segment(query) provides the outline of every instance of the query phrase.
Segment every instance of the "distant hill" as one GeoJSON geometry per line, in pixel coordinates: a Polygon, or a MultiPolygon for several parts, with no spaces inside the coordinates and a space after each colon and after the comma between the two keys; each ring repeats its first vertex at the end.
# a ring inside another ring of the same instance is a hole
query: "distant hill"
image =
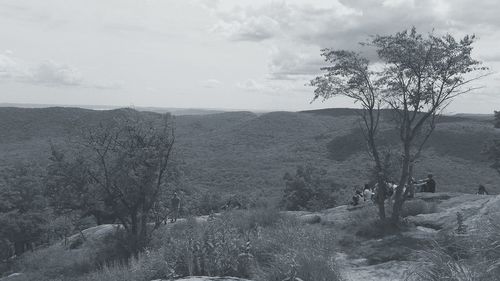
{"type": "MultiPolygon", "coordinates": [[[[326,169],[331,179],[349,187],[360,186],[366,182],[371,163],[366,154],[355,109],[325,109],[316,111],[294,112],[272,112],[259,115],[251,112],[229,112],[201,115],[181,115],[175,117],[177,141],[177,153],[182,161],[185,184],[196,190],[218,190],[229,194],[250,192],[267,196],[279,196],[283,187],[283,173],[295,170],[298,165],[310,164],[316,167],[326,169]]],[[[481,152],[486,141],[495,137],[500,137],[499,132],[494,130],[490,122],[474,116],[445,116],[438,125],[416,167],[416,177],[423,177],[429,172],[434,173],[439,189],[449,191],[474,192],[478,184],[484,184],[490,189],[500,193],[500,176],[490,168],[487,159],[481,152]]],[[[36,162],[42,165],[48,161],[51,142],[63,146],[76,137],[84,127],[124,114],[130,114],[131,109],[95,110],[76,108],[24,108],[2,107],[0,111],[0,155],[4,167],[18,161],[36,162]]],[[[382,141],[393,148],[396,143],[390,128],[385,123],[382,141]]],[[[154,116],[159,113],[141,112],[154,116]]]]}
{"type": "MultiPolygon", "coordinates": [[[[219,113],[230,111],[236,111],[234,110],[213,109],[197,108],[185,108],[163,107],[140,107],[130,106],[134,109],[140,111],[146,111],[160,113],[166,113],[168,112],[174,115],[201,115],[219,113]]],[[[32,108],[41,108],[62,107],[79,108],[95,110],[111,110],[118,109],[121,108],[117,106],[95,105],[87,105],[83,106],[73,105],[63,105],[33,104],[11,103],[0,103],[0,107],[32,108]]]]}

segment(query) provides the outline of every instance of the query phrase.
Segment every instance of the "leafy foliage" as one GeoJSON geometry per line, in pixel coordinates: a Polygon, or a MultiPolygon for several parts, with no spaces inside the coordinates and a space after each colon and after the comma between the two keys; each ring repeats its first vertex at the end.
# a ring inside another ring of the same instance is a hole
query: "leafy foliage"
{"type": "Polygon", "coordinates": [[[293,211],[300,210],[318,210],[332,207],[336,204],[335,192],[338,187],[335,183],[331,183],[328,187],[329,182],[325,179],[326,171],[316,169],[311,166],[299,166],[296,171],[296,175],[291,175],[290,173],[286,173],[283,178],[285,181],[285,186],[283,198],[281,204],[284,209],[293,211]]]}
{"type": "Polygon", "coordinates": [[[166,189],[167,179],[171,179],[174,175],[170,159],[174,141],[172,125],[167,115],[155,120],[149,120],[135,113],[125,118],[115,119],[107,123],[101,123],[96,127],[91,128],[84,136],[82,143],[73,148],[74,152],[71,159],[66,159],[64,154],[54,149],[51,158],[52,162],[48,170],[50,176],[49,189],[53,204],[59,209],[80,210],[84,215],[91,214],[97,217],[106,218],[116,219],[122,224],[127,234],[124,245],[131,254],[136,254],[145,247],[150,236],[151,228],[147,226],[152,211],[166,189]]]}
{"type": "MultiPolygon", "coordinates": [[[[404,186],[412,176],[413,166],[423,147],[434,130],[437,116],[457,96],[476,89],[467,85],[480,77],[470,78],[470,73],[481,70],[486,70],[479,61],[472,58],[471,54],[475,37],[467,35],[460,39],[456,39],[450,34],[439,36],[432,34],[424,35],[417,33],[416,28],[391,35],[376,35],[367,45],[374,47],[381,62],[380,67],[374,67],[369,60],[352,51],[323,49],[321,54],[330,65],[321,69],[327,72],[311,81],[311,85],[316,87],[314,99],[321,97],[325,99],[337,96],[345,96],[361,104],[362,110],[361,118],[363,131],[369,153],[373,158],[377,174],[383,174],[379,143],[376,137],[378,133],[381,107],[392,108],[394,125],[398,133],[401,145],[402,162],[392,215],[392,219],[397,222],[406,196],[403,191],[404,186]]],[[[384,196],[379,196],[377,200],[380,218],[385,219],[384,196]]],[[[382,185],[382,176],[378,176],[378,182],[382,185]]]]}
{"type": "Polygon", "coordinates": [[[0,239],[2,248],[0,258],[4,259],[11,255],[15,254],[19,255],[27,248],[32,248],[33,244],[39,243],[43,240],[48,229],[46,225],[50,217],[50,212],[46,209],[47,203],[43,195],[42,174],[40,170],[32,166],[18,164],[18,165],[4,171],[0,184],[0,239]],[[14,247],[14,252],[9,248],[14,247]]]}

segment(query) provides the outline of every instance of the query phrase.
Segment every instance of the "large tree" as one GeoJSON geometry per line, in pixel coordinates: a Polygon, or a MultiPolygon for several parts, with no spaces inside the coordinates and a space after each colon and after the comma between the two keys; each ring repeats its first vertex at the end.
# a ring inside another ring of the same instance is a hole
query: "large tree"
{"type": "Polygon", "coordinates": [[[433,34],[421,35],[414,28],[391,35],[376,35],[365,45],[375,48],[378,58],[377,63],[372,63],[357,53],[349,51],[338,51],[324,50],[323,55],[332,66],[322,68],[327,72],[310,83],[316,87],[315,96],[326,98],[340,95],[349,97],[362,104],[366,135],[371,153],[375,160],[375,166],[380,167],[380,159],[376,158],[377,145],[375,136],[378,126],[370,126],[378,123],[378,109],[382,107],[392,109],[394,123],[399,132],[401,155],[401,169],[393,207],[392,220],[398,222],[404,201],[408,195],[409,189],[404,193],[404,187],[411,177],[413,165],[424,145],[434,130],[437,118],[442,111],[457,96],[473,91],[475,88],[468,85],[481,76],[472,76],[473,72],[485,69],[480,62],[472,58],[471,53],[475,37],[467,35],[458,40],[449,34],[440,36],[433,34]],[[365,101],[376,102],[377,115],[369,114],[375,110],[375,106],[365,101]]]}
{"type": "MultiPolygon", "coordinates": [[[[380,113],[380,109],[382,105],[382,91],[377,83],[378,73],[370,69],[370,61],[354,51],[323,49],[321,54],[324,58],[324,60],[332,65],[321,69],[327,72],[327,73],[312,80],[311,85],[316,87],[315,91],[314,100],[321,98],[324,100],[336,96],[345,96],[350,98],[362,107],[361,114],[362,126],[369,153],[373,158],[375,165],[375,173],[377,182],[379,187],[385,187],[384,181],[385,177],[382,161],[377,143],[377,134],[379,129],[380,113]]],[[[377,194],[376,202],[379,208],[379,214],[380,218],[385,219],[385,188],[380,188],[377,194]]]]}
{"type": "Polygon", "coordinates": [[[59,202],[60,208],[74,208],[83,211],[96,211],[114,216],[122,226],[126,234],[124,244],[131,254],[136,254],[145,247],[152,231],[159,224],[153,225],[148,223],[151,219],[153,209],[167,186],[167,181],[171,175],[172,168],[171,161],[174,142],[173,126],[169,115],[163,115],[160,119],[150,116],[146,117],[137,112],[131,112],[127,115],[91,128],[84,134],[83,139],[74,149],[72,156],[66,158],[62,152],[53,151],[52,162],[49,173],[53,176],[52,195],[59,202]]]}

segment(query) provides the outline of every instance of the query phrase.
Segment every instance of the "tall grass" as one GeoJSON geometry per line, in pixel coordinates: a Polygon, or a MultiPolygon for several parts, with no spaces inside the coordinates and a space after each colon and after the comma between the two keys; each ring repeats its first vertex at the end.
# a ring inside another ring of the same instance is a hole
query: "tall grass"
{"type": "Polygon", "coordinates": [[[73,250],[68,250],[61,245],[56,244],[46,248],[40,249],[34,252],[26,253],[14,265],[15,271],[24,273],[22,277],[17,279],[24,280],[36,281],[55,280],[64,277],[70,278],[84,274],[96,268],[96,265],[93,257],[94,255],[90,251],[85,249],[73,250]]]}
{"type": "MultiPolygon", "coordinates": [[[[205,223],[192,219],[163,227],[155,233],[149,249],[126,262],[118,260],[105,262],[97,258],[100,251],[68,250],[61,246],[48,248],[23,257],[18,271],[25,273],[21,281],[41,280],[90,281],[149,281],[155,279],[169,279],[193,275],[242,277],[258,281],[279,281],[295,276],[305,281],[333,281],[342,280],[335,263],[335,238],[328,227],[319,225],[310,225],[306,227],[300,222],[292,218],[281,216],[277,210],[263,208],[252,210],[232,211],[213,218],[205,223]]],[[[92,247],[105,247],[100,244],[93,244],[92,247]]],[[[108,253],[109,249],[101,250],[100,253],[108,253]]],[[[113,260],[113,255],[108,256],[113,260]]]]}
{"type": "Polygon", "coordinates": [[[280,281],[293,275],[304,280],[331,281],[342,280],[338,270],[334,261],[335,257],[335,239],[330,230],[324,226],[316,225],[310,225],[306,228],[300,223],[293,219],[284,219],[272,227],[263,230],[255,243],[254,255],[260,268],[256,275],[256,280],[280,281]]]}
{"type": "Polygon", "coordinates": [[[440,280],[461,281],[480,281],[499,280],[500,272],[500,224],[496,221],[478,223],[475,229],[465,234],[446,235],[442,237],[437,241],[428,249],[417,252],[417,256],[423,261],[419,266],[411,270],[405,280],[408,281],[436,281],[440,280]]]}

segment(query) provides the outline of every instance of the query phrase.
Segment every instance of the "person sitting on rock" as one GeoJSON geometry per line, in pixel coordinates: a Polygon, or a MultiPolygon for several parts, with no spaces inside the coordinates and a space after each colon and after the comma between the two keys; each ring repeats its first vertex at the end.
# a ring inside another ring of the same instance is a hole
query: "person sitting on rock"
{"type": "Polygon", "coordinates": [[[361,191],[356,189],[355,194],[352,198],[352,202],[350,203],[354,206],[357,206],[358,205],[360,201],[363,196],[361,191]]]}
{"type": "Polygon", "coordinates": [[[478,190],[476,194],[481,195],[489,195],[489,194],[486,190],[485,186],[484,186],[480,184],[478,190]]]}
{"type": "Polygon", "coordinates": [[[371,199],[373,195],[373,193],[369,185],[367,184],[365,184],[363,192],[363,198],[365,202],[371,199]]]}

